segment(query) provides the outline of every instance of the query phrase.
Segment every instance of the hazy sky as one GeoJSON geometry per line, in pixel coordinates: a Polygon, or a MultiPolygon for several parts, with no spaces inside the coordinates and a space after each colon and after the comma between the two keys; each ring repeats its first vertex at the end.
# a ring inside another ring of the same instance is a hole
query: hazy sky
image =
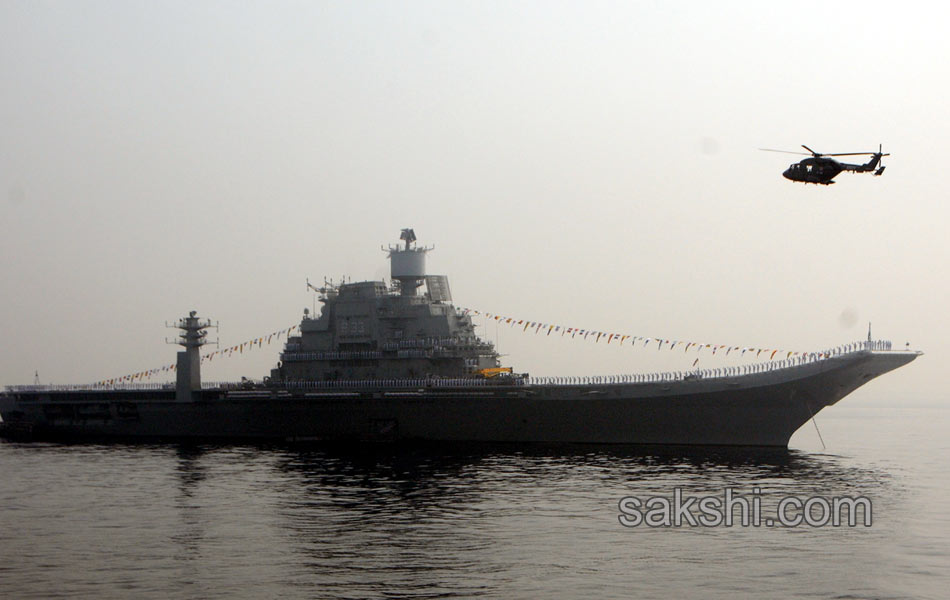
{"type": "MultiPolygon", "coordinates": [[[[30,383],[37,369],[43,382],[82,383],[174,363],[165,324],[193,309],[220,322],[221,345],[230,345],[295,324],[313,301],[304,280],[388,278],[388,265],[379,245],[397,241],[400,228],[413,227],[422,243],[435,244],[428,270],[449,275],[456,305],[558,324],[670,339],[812,351],[865,337],[869,320],[877,337],[925,351],[925,357],[861,390],[843,403],[944,403],[947,365],[950,242],[948,238],[950,50],[947,5],[882,2],[267,2],[51,2],[2,0],[0,7],[0,159],[2,288],[0,384],[30,383]],[[803,143],[823,152],[890,150],[884,177],[843,173],[829,188],[790,183],[780,174],[796,157],[758,151],[760,147],[796,149],[803,143]]],[[[601,374],[687,368],[696,356],[557,339],[489,325],[480,331],[500,344],[506,363],[533,374],[601,374]]],[[[205,380],[261,377],[277,362],[277,346],[205,365],[205,380]]],[[[737,362],[703,355],[702,367],[737,362]]]]}

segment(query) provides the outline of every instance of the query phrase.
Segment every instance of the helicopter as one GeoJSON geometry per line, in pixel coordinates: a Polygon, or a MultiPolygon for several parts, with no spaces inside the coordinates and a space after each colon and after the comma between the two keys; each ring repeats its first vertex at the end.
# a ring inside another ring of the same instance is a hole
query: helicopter
{"type": "Polygon", "coordinates": [[[862,172],[873,172],[875,176],[880,176],[884,171],[886,167],[880,164],[882,157],[889,156],[889,153],[883,153],[881,144],[877,152],[836,153],[830,154],[819,153],[803,144],[802,146],[808,153],[793,151],[766,149],[762,148],[761,150],[806,155],[810,153],[811,157],[792,164],[788,169],[783,172],[783,176],[792,181],[825,185],[835,184],[833,180],[841,171],[862,172]],[[871,160],[865,164],[852,164],[840,162],[830,157],[843,156],[855,156],[858,155],[871,155],[871,160]]]}

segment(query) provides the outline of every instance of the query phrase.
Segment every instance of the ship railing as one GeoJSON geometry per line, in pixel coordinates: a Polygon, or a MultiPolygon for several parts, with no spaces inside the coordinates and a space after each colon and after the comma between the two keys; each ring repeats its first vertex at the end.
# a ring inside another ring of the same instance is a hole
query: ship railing
{"type": "MultiPolygon", "coordinates": [[[[376,379],[354,380],[322,381],[292,380],[281,382],[281,386],[290,389],[311,389],[315,390],[332,389],[407,389],[464,387],[493,385],[492,380],[471,378],[419,378],[393,379],[376,379]]],[[[515,384],[521,383],[523,379],[515,377],[511,382],[515,384]]]]}
{"type": "Polygon", "coordinates": [[[280,356],[281,360],[285,362],[320,360],[347,360],[370,359],[378,359],[383,357],[383,353],[375,351],[361,351],[357,352],[283,352],[280,356]]]}
{"type": "Polygon", "coordinates": [[[160,390],[175,389],[175,383],[123,383],[107,384],[97,383],[95,384],[50,384],[16,385],[7,386],[6,390],[12,392],[88,392],[118,390],[160,390]]]}
{"type": "Polygon", "coordinates": [[[218,382],[202,382],[202,390],[244,390],[260,388],[264,386],[264,382],[260,380],[253,380],[244,378],[240,381],[218,382]]]}
{"type": "MultiPolygon", "coordinates": [[[[777,361],[772,360],[729,367],[650,373],[595,376],[543,377],[515,376],[505,381],[506,385],[599,385],[615,383],[660,383],[696,379],[726,378],[775,371],[823,361],[831,358],[869,351],[882,352],[893,351],[891,341],[878,340],[872,341],[862,340],[822,351],[793,355],[777,361]]],[[[328,381],[283,381],[281,386],[297,389],[386,388],[459,387],[498,385],[497,380],[469,378],[410,378],[406,379],[379,379],[328,381]]],[[[4,388],[9,392],[81,392],[119,390],[175,390],[175,383],[160,383],[64,384],[11,385],[4,388]]],[[[253,388],[263,386],[263,381],[244,380],[239,382],[203,382],[201,388],[207,390],[218,389],[225,390],[253,388]]]]}
{"type": "Polygon", "coordinates": [[[423,350],[401,349],[396,351],[397,353],[397,358],[401,359],[412,358],[432,358],[433,354],[430,350],[423,350]]]}
{"type": "Polygon", "coordinates": [[[581,376],[527,377],[524,384],[537,386],[594,385],[633,383],[667,383],[695,379],[733,378],[739,376],[775,371],[823,361],[828,359],[866,351],[884,352],[893,350],[892,342],[883,340],[864,340],[817,352],[788,355],[784,359],[711,369],[698,369],[682,371],[594,376],[581,376]]]}
{"type": "MultiPolygon", "coordinates": [[[[324,360],[370,360],[388,358],[384,352],[372,351],[362,351],[358,352],[282,352],[279,358],[285,362],[298,362],[324,360]]],[[[453,358],[459,356],[459,349],[465,349],[464,347],[459,346],[451,348],[435,347],[425,349],[396,349],[396,358],[402,359],[424,358],[453,358]]]]}
{"type": "MultiPolygon", "coordinates": [[[[143,391],[176,390],[176,382],[134,383],[124,382],[122,383],[66,384],[48,384],[16,385],[6,386],[7,392],[88,392],[122,390],[120,391],[143,391]]],[[[201,389],[205,390],[226,389],[245,389],[249,386],[259,386],[263,382],[251,380],[246,380],[238,382],[202,382],[201,389]]]]}
{"type": "MultiPolygon", "coordinates": [[[[386,353],[378,351],[337,352],[295,352],[285,351],[279,356],[283,362],[294,362],[324,360],[342,360],[379,359],[386,358],[386,353]]],[[[460,344],[453,346],[435,346],[411,348],[397,348],[385,345],[383,349],[389,352],[396,351],[396,358],[421,358],[444,357],[457,357],[459,350],[487,351],[489,346],[465,345],[460,344]]]]}
{"type": "Polygon", "coordinates": [[[390,351],[394,350],[417,349],[444,348],[469,347],[475,349],[481,349],[490,348],[491,344],[482,341],[475,338],[435,337],[430,337],[426,338],[412,339],[381,343],[380,349],[390,351]]]}

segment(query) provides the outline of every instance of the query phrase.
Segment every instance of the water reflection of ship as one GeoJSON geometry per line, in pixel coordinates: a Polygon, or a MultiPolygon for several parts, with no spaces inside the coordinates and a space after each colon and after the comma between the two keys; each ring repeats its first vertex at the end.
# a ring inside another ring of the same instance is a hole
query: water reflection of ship
{"type": "Polygon", "coordinates": [[[278,467],[298,480],[299,484],[322,494],[339,492],[347,499],[362,498],[361,490],[371,497],[386,489],[389,500],[400,498],[416,503],[428,497],[439,504],[455,498],[473,500],[485,495],[503,493],[512,485],[557,488],[561,482],[585,480],[605,486],[633,486],[667,491],[678,484],[692,490],[720,490],[726,485],[748,491],[755,485],[769,492],[818,490],[824,493],[873,489],[889,483],[887,473],[848,464],[846,458],[825,454],[813,454],[782,448],[759,448],[672,446],[640,447],[635,446],[539,444],[524,447],[507,444],[463,444],[441,445],[409,445],[360,447],[338,446],[293,447],[283,454],[278,467]]]}
{"type": "MultiPolygon", "coordinates": [[[[617,502],[626,495],[669,497],[677,486],[690,495],[720,494],[727,485],[740,494],[750,494],[754,485],[761,488],[766,515],[783,495],[887,495],[890,484],[880,472],[850,465],[847,459],[778,449],[635,448],[614,446],[458,444],[364,446],[207,446],[179,453],[182,520],[176,541],[184,561],[217,559],[222,522],[256,529],[252,540],[273,554],[258,576],[271,580],[284,576],[302,589],[319,589],[321,597],[511,597],[512,581],[529,582],[537,569],[558,573],[562,563],[575,557],[599,560],[637,544],[669,548],[672,540],[638,537],[618,524],[617,502]],[[256,491],[239,499],[225,497],[238,475],[256,491]],[[575,539],[579,549],[549,548],[548,542],[561,543],[575,539]],[[229,506],[238,510],[228,521],[229,506]],[[240,518],[253,518],[252,526],[240,518]]],[[[741,546],[749,531],[719,530],[703,546],[728,553],[741,546]]],[[[184,564],[180,574],[193,582],[208,579],[184,564]]],[[[584,566],[571,563],[571,573],[584,566]]]]}

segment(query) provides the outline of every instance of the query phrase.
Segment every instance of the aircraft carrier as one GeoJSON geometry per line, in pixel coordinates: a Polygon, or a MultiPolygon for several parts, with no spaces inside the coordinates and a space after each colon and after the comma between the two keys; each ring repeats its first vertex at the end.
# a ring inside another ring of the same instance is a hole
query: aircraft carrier
{"type": "Polygon", "coordinates": [[[175,384],[64,386],[9,386],[0,396],[4,435],[30,439],[169,439],[383,442],[403,440],[422,441],[775,446],[786,447],[793,433],[820,411],[876,377],[913,361],[920,352],[892,350],[890,343],[870,340],[783,360],[712,370],[605,377],[531,378],[501,366],[496,348],[476,335],[470,314],[452,305],[447,276],[426,274],[425,257],[430,248],[418,246],[412,229],[404,229],[399,244],[388,248],[392,280],[326,284],[318,289],[322,306],[319,316],[305,312],[298,334],[288,338],[275,368],[260,381],[202,385],[200,352],[212,324],[192,312],[177,323],[180,332],[175,384]]]}

